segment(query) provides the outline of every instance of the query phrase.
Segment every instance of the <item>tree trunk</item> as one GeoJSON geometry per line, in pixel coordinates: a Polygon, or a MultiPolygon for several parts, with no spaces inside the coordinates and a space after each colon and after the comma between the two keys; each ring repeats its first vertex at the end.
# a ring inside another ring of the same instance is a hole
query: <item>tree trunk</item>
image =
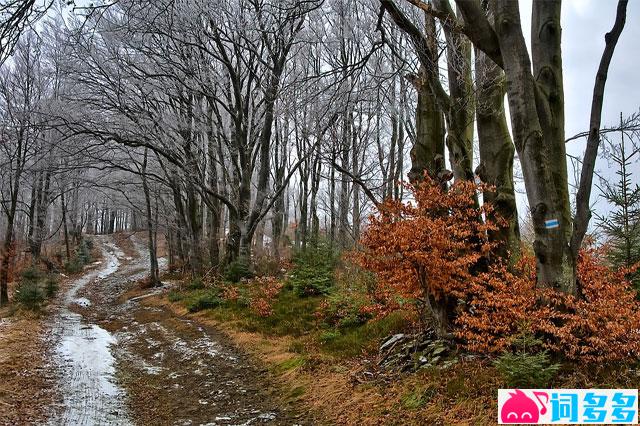
{"type": "MultiPolygon", "coordinates": [[[[354,183],[353,188],[353,203],[352,216],[353,220],[352,229],[352,233],[354,241],[358,241],[360,238],[361,218],[360,209],[360,186],[354,183]]],[[[353,176],[359,177],[361,173],[359,157],[359,151],[357,141],[357,135],[353,131],[352,140],[352,145],[351,149],[352,159],[351,158],[352,172],[353,176]]]]}
{"type": "MultiPolygon", "coordinates": [[[[339,204],[339,217],[338,240],[341,247],[347,247],[348,243],[347,239],[349,232],[349,225],[348,216],[350,204],[349,189],[349,185],[350,177],[345,173],[341,173],[340,193],[339,204]]],[[[353,115],[351,111],[346,111],[343,115],[341,149],[341,167],[345,170],[349,170],[350,157],[349,153],[351,146],[351,138],[353,126],[353,115]]]]}
{"type": "Polygon", "coordinates": [[[318,205],[317,198],[320,184],[322,163],[320,157],[319,146],[312,162],[311,191],[310,213],[311,219],[311,241],[313,246],[317,247],[319,236],[319,228],[320,228],[318,212],[318,205]]]}
{"type": "Polygon", "coordinates": [[[572,226],[566,169],[560,39],[560,1],[534,2],[532,34],[533,69],[538,81],[531,74],[531,64],[521,27],[518,3],[510,0],[497,0],[492,3],[496,26],[496,31],[503,59],[515,146],[521,162],[535,233],[534,249],[537,261],[537,278],[539,286],[554,288],[570,294],[576,294],[575,261],[569,246],[572,226]]]}
{"type": "Polygon", "coordinates": [[[71,257],[70,245],[68,228],[67,219],[67,208],[65,200],[65,188],[61,192],[61,203],[62,219],[64,239],[65,244],[66,258],[67,261],[70,261],[71,257]]]}
{"type": "Polygon", "coordinates": [[[498,244],[496,255],[505,258],[510,252],[512,261],[520,257],[520,236],[513,178],[514,147],[508,127],[504,108],[505,86],[504,72],[483,52],[476,49],[476,82],[477,104],[476,109],[480,156],[480,163],[476,171],[481,180],[496,189],[484,191],[483,197],[484,203],[490,203],[494,209],[493,219],[501,218],[506,221],[506,225],[495,231],[490,232],[489,238],[498,244]]]}
{"type": "Polygon", "coordinates": [[[418,100],[416,110],[416,139],[410,153],[411,159],[411,168],[408,175],[411,182],[415,182],[421,179],[426,170],[432,178],[438,179],[444,171],[444,139],[445,133],[443,112],[437,103],[435,96],[425,78],[412,80],[418,92],[418,100]]]}
{"type": "Polygon", "coordinates": [[[51,172],[47,170],[44,175],[43,182],[39,187],[36,195],[37,199],[35,213],[35,224],[31,240],[30,241],[30,249],[34,264],[39,262],[41,257],[42,245],[46,236],[47,231],[46,227],[48,208],[51,196],[50,192],[51,176],[51,172]]]}
{"type": "Polygon", "coordinates": [[[160,285],[159,272],[159,268],[157,256],[157,247],[154,230],[154,223],[152,211],[151,198],[146,171],[147,169],[148,154],[146,148],[145,150],[141,173],[142,183],[145,200],[145,202],[147,223],[148,247],[150,262],[150,266],[149,285],[154,287],[160,285]]]}
{"type": "MultiPolygon", "coordinates": [[[[447,46],[447,64],[449,92],[449,107],[447,113],[447,120],[448,128],[446,142],[450,156],[450,160],[455,179],[459,180],[474,181],[473,166],[474,106],[473,85],[471,71],[471,44],[466,37],[445,27],[445,34],[447,46]]],[[[441,3],[448,0],[439,0],[435,3],[441,3]]]]}
{"type": "Polygon", "coordinates": [[[577,257],[588,228],[591,217],[590,200],[594,170],[600,142],[600,131],[605,85],[611,60],[620,36],[625,26],[628,0],[619,0],[617,8],[615,23],[611,31],[605,35],[605,46],[596,76],[592,98],[589,132],[581,173],[579,186],[576,196],[576,211],[573,235],[571,241],[571,248],[574,259],[577,257]]]}

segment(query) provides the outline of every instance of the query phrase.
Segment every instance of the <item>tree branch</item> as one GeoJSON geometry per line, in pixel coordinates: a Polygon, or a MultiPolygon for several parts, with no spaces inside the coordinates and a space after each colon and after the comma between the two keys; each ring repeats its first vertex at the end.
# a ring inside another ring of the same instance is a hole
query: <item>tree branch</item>
{"type": "Polygon", "coordinates": [[[576,257],[580,248],[588,227],[591,216],[590,201],[594,171],[600,142],[600,129],[605,86],[609,68],[614,51],[625,24],[628,0],[619,0],[616,15],[616,19],[611,31],[605,35],[605,48],[602,55],[594,86],[591,110],[589,135],[585,152],[578,191],[576,198],[576,214],[574,222],[574,229],[571,241],[571,250],[574,257],[576,257]]]}
{"type": "Polygon", "coordinates": [[[381,204],[373,193],[362,180],[355,176],[350,172],[342,167],[336,162],[332,160],[332,165],[337,171],[342,173],[346,175],[355,183],[361,187],[367,196],[373,203],[375,206],[379,206],[381,204]]]}
{"type": "Polygon", "coordinates": [[[475,46],[481,50],[495,63],[500,67],[504,68],[503,60],[497,35],[494,30],[479,2],[476,0],[455,0],[456,4],[460,11],[465,22],[464,33],[472,42],[475,46]]]}
{"type": "Polygon", "coordinates": [[[437,58],[437,56],[430,47],[428,41],[422,32],[403,13],[392,0],[380,0],[382,8],[387,12],[399,29],[406,33],[409,37],[416,51],[416,53],[421,64],[425,69],[431,87],[436,95],[444,110],[449,110],[450,101],[449,96],[442,86],[439,77],[437,60],[434,64],[431,58],[437,58]]]}

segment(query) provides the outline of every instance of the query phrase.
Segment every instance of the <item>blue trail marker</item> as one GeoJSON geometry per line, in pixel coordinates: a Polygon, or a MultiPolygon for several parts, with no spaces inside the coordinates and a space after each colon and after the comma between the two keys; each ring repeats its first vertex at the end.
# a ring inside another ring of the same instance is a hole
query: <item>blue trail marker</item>
{"type": "Polygon", "coordinates": [[[559,221],[560,220],[556,219],[545,220],[545,228],[548,229],[553,229],[561,227],[560,226],[559,221]]]}

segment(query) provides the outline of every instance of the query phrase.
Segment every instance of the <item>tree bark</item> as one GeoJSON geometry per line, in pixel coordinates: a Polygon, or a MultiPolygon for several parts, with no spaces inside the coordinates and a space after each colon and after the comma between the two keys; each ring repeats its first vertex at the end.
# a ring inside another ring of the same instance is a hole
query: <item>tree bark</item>
{"type": "MultiPolygon", "coordinates": [[[[448,125],[446,142],[455,179],[460,180],[473,181],[474,177],[473,168],[473,149],[475,100],[473,94],[473,83],[471,73],[471,44],[468,39],[459,33],[452,31],[445,25],[444,29],[447,46],[447,67],[449,91],[449,98],[447,114],[447,125],[448,125]]],[[[449,0],[436,0],[436,4],[440,4],[449,0]]]]}
{"type": "Polygon", "coordinates": [[[142,184],[145,200],[148,241],[148,249],[150,261],[150,266],[149,285],[153,287],[160,285],[159,272],[159,268],[157,256],[157,246],[155,237],[154,226],[155,226],[153,218],[150,190],[147,175],[148,153],[146,149],[145,149],[141,171],[142,184]]]}
{"type": "Polygon", "coordinates": [[[418,92],[418,98],[416,110],[416,139],[410,152],[411,162],[411,168],[408,175],[411,182],[421,180],[426,170],[432,178],[437,179],[444,171],[445,126],[443,113],[436,100],[434,93],[424,77],[412,81],[418,92]]]}
{"type": "Polygon", "coordinates": [[[509,254],[512,261],[520,257],[520,236],[517,210],[513,178],[514,146],[509,131],[504,106],[505,90],[505,79],[503,71],[483,52],[476,48],[476,111],[479,142],[480,162],[476,172],[482,181],[492,186],[492,190],[485,190],[483,194],[483,201],[492,205],[494,209],[493,218],[506,221],[505,225],[498,230],[490,232],[489,236],[491,240],[497,243],[496,255],[506,259],[509,254]]]}
{"type": "Polygon", "coordinates": [[[535,2],[532,51],[538,61],[534,66],[537,78],[531,74],[531,64],[521,27],[518,2],[510,0],[495,0],[492,4],[496,30],[503,58],[514,140],[522,166],[535,234],[534,250],[536,255],[538,286],[551,287],[570,294],[576,294],[576,284],[574,272],[574,260],[569,247],[569,239],[572,225],[570,212],[563,133],[562,77],[560,58],[560,9],[557,1],[535,2]]]}

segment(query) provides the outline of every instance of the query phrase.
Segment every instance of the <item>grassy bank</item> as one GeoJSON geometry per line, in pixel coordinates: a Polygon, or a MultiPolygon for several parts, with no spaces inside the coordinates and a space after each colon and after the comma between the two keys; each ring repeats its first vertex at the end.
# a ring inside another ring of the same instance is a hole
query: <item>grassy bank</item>
{"type": "Polygon", "coordinates": [[[187,280],[165,295],[143,299],[145,303],[165,306],[180,316],[186,316],[224,331],[236,344],[266,366],[280,386],[280,393],[286,402],[305,405],[324,423],[349,425],[496,424],[497,388],[514,387],[507,370],[516,370],[516,378],[541,379],[540,371],[549,371],[547,386],[561,388],[635,388],[640,380],[640,370],[622,366],[609,365],[585,370],[570,363],[553,364],[541,355],[512,355],[496,365],[495,360],[461,353],[454,364],[428,366],[412,372],[387,371],[378,366],[378,351],[381,341],[393,334],[416,331],[411,310],[399,310],[380,318],[370,313],[363,297],[367,294],[370,277],[325,255],[308,257],[296,257],[286,273],[274,273],[266,277],[244,279],[237,283],[221,280],[211,283],[187,280]],[[536,374],[528,374],[534,368],[536,374]]]}

